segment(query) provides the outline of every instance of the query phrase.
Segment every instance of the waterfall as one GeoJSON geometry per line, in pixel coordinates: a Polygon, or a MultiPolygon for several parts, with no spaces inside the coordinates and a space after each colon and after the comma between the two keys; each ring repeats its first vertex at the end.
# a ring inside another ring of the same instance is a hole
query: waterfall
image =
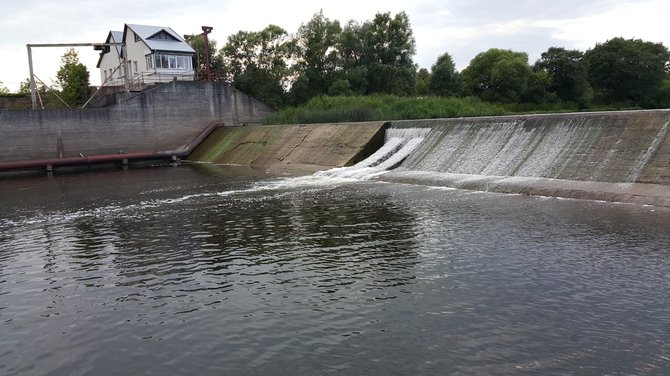
{"type": "Polygon", "coordinates": [[[650,145],[642,154],[638,162],[630,173],[628,179],[629,182],[635,182],[638,178],[641,173],[643,168],[647,165],[659,147],[661,143],[664,139],[667,132],[670,120],[663,125],[650,145]]]}
{"type": "MultiPolygon", "coordinates": [[[[567,180],[617,182],[624,183],[637,181],[645,167],[651,163],[666,138],[668,127],[668,113],[661,111],[635,113],[630,112],[526,116],[428,120],[398,123],[398,127],[416,123],[430,128],[430,132],[422,136],[425,140],[417,145],[396,171],[403,172],[431,172],[445,174],[490,177],[545,178],[567,180]]],[[[395,131],[391,127],[388,132],[395,131]]]]}
{"type": "Polygon", "coordinates": [[[396,128],[392,129],[387,129],[385,135],[385,142],[383,146],[369,157],[358,163],[352,166],[336,168],[315,173],[315,176],[322,176],[338,178],[346,178],[366,180],[382,174],[397,166],[408,156],[412,153],[423,140],[429,129],[427,128],[396,128]]]}

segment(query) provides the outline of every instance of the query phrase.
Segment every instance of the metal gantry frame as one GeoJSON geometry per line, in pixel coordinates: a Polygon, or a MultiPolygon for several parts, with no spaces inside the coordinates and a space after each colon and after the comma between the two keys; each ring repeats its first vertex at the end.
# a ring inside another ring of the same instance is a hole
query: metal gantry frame
{"type": "Polygon", "coordinates": [[[101,50],[105,47],[112,46],[124,46],[124,43],[58,43],[54,44],[26,44],[27,49],[29,66],[30,84],[31,92],[32,108],[37,110],[37,103],[36,88],[35,77],[33,71],[32,52],[32,48],[37,47],[94,47],[94,50],[101,50]]]}
{"type": "Polygon", "coordinates": [[[208,35],[213,29],[213,27],[209,26],[202,26],[201,29],[203,30],[204,42],[205,53],[206,65],[206,71],[207,81],[211,81],[210,57],[210,55],[208,41],[208,35]]]}
{"type": "MultiPolygon", "coordinates": [[[[37,47],[94,47],[94,50],[103,50],[104,47],[117,46],[125,46],[125,43],[55,43],[53,44],[26,44],[27,48],[29,67],[32,108],[37,110],[37,102],[35,77],[33,72],[32,53],[32,48],[37,47]]],[[[203,32],[206,63],[206,76],[208,81],[211,81],[210,61],[208,39],[208,35],[214,28],[210,26],[202,26],[201,28],[203,32]]],[[[125,57],[123,57],[123,64],[125,70],[125,57]]]]}

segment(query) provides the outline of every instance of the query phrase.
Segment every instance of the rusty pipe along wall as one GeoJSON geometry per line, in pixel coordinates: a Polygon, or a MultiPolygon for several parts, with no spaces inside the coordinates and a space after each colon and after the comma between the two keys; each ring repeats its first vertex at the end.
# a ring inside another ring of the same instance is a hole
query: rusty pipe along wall
{"type": "Polygon", "coordinates": [[[0,162],[7,166],[20,161],[28,165],[34,161],[64,159],[63,163],[74,163],[82,160],[81,156],[116,155],[139,153],[157,153],[179,149],[184,144],[195,139],[213,121],[224,122],[229,125],[240,123],[260,123],[272,112],[271,108],[223,83],[174,81],[169,84],[140,93],[129,93],[116,98],[116,105],[102,108],[37,110],[0,110],[0,162]]]}
{"type": "Polygon", "coordinates": [[[41,168],[50,168],[64,166],[88,165],[95,164],[133,161],[142,160],[177,159],[185,158],[208,136],[218,127],[224,126],[224,123],[219,121],[212,121],[195,139],[175,150],[160,151],[152,152],[138,152],[111,154],[105,154],[86,156],[82,154],[78,157],[64,157],[45,159],[29,160],[5,162],[0,162],[0,171],[19,170],[25,170],[41,168]]]}

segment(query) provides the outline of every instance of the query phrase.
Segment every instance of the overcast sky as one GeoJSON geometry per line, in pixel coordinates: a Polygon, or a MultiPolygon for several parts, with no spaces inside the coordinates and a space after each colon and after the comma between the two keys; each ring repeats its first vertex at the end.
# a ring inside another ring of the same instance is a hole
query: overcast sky
{"type": "MultiPolygon", "coordinates": [[[[257,0],[201,0],[192,3],[182,0],[143,1],[139,0],[117,0],[110,2],[71,0],[24,0],[20,1],[3,1],[0,22],[0,81],[14,92],[20,82],[28,77],[26,43],[103,42],[110,30],[122,30],[124,23],[129,23],[171,27],[180,34],[201,33],[200,26],[205,25],[214,27],[211,37],[222,47],[228,36],[242,30],[257,31],[270,24],[281,26],[290,33],[296,32],[300,24],[308,22],[321,8],[327,18],[339,20],[343,25],[349,20],[365,21],[373,18],[376,12],[407,12],[417,43],[417,53],[414,60],[420,67],[430,68],[440,54],[447,52],[452,56],[459,70],[465,68],[476,54],[494,47],[528,52],[531,65],[548,47],[557,46],[585,51],[596,44],[615,37],[637,38],[670,46],[670,28],[667,21],[670,10],[670,0],[625,1],[621,0],[519,0],[512,1],[476,0],[341,0],[334,1],[316,0],[307,1],[287,0],[279,1],[257,0]]],[[[55,77],[64,48],[40,48],[33,50],[35,74],[49,84],[55,77]]],[[[100,83],[100,73],[95,67],[99,53],[89,48],[79,48],[80,60],[87,65],[94,85],[100,83]]]]}

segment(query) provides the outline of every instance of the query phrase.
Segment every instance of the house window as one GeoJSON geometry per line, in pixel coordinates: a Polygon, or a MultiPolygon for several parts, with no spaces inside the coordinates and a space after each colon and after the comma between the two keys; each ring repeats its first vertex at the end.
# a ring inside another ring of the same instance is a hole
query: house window
{"type": "Polygon", "coordinates": [[[138,72],[138,66],[137,61],[133,61],[133,65],[134,73],[137,74],[138,72]]]}
{"type": "Polygon", "coordinates": [[[134,34],[134,38],[135,42],[139,42],[141,40],[139,36],[136,34],[134,34]]]}
{"type": "Polygon", "coordinates": [[[152,69],[154,69],[154,55],[151,54],[146,56],[146,66],[147,70],[152,69]]]}
{"type": "Polygon", "coordinates": [[[148,66],[152,63],[155,63],[154,67],[157,68],[167,69],[186,70],[192,69],[192,57],[190,56],[177,55],[161,54],[156,54],[155,59],[151,59],[152,54],[147,56],[148,66]]]}
{"type": "Polygon", "coordinates": [[[108,74],[107,70],[104,70],[104,79],[106,82],[108,78],[108,74]]]}

